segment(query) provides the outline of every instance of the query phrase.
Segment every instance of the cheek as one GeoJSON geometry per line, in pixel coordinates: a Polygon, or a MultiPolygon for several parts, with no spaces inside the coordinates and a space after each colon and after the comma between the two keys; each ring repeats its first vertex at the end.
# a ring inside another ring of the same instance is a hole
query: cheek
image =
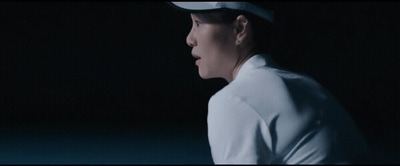
{"type": "Polygon", "coordinates": [[[220,34],[216,34],[211,41],[208,46],[208,50],[210,54],[212,57],[208,57],[217,63],[216,65],[224,66],[228,64],[225,64],[233,57],[234,51],[234,45],[232,41],[233,40],[231,36],[230,36],[225,33],[218,33],[220,34]]]}
{"type": "Polygon", "coordinates": [[[205,48],[205,54],[204,58],[201,59],[199,65],[199,73],[202,78],[204,78],[223,77],[224,76],[231,71],[233,65],[231,64],[234,64],[232,58],[225,47],[227,47],[226,46],[220,43],[213,43],[215,44],[210,43],[209,47],[205,48]]]}
{"type": "Polygon", "coordinates": [[[231,43],[234,43],[232,35],[229,35],[225,32],[221,32],[219,33],[214,33],[208,36],[204,36],[205,38],[203,45],[203,50],[207,52],[209,54],[205,56],[211,56],[214,58],[223,57],[232,53],[230,52],[233,51],[233,47],[231,46],[235,46],[231,43]]]}
{"type": "Polygon", "coordinates": [[[204,26],[202,30],[200,30],[198,34],[199,40],[202,40],[201,45],[202,45],[209,48],[207,49],[214,48],[212,49],[218,48],[222,49],[228,47],[226,46],[234,44],[235,36],[233,30],[230,26],[222,25],[202,25],[204,26]]]}
{"type": "Polygon", "coordinates": [[[222,29],[211,29],[210,31],[202,33],[197,34],[199,38],[197,39],[198,44],[194,52],[201,54],[202,59],[200,61],[199,66],[199,73],[202,78],[220,77],[228,73],[232,65],[231,64],[234,51],[234,35],[226,33],[230,30],[222,29]]]}
{"type": "Polygon", "coordinates": [[[231,42],[234,40],[234,35],[229,33],[229,30],[231,29],[226,28],[219,30],[219,33],[215,33],[212,38],[211,40],[213,41],[214,45],[221,49],[221,50],[226,49],[224,50],[229,50],[229,49],[232,45],[235,42],[231,42]]]}

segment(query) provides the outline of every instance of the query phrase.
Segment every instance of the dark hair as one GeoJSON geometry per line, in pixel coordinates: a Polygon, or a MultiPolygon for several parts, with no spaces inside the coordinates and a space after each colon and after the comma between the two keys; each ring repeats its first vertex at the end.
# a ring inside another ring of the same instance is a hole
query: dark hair
{"type": "Polygon", "coordinates": [[[274,27],[272,23],[262,18],[251,13],[245,11],[225,9],[220,9],[222,10],[218,10],[210,12],[204,12],[194,13],[202,20],[209,23],[215,23],[228,24],[234,22],[239,15],[244,15],[248,19],[254,34],[253,36],[255,45],[252,52],[257,53],[270,53],[272,48],[272,43],[274,40],[274,27]]]}

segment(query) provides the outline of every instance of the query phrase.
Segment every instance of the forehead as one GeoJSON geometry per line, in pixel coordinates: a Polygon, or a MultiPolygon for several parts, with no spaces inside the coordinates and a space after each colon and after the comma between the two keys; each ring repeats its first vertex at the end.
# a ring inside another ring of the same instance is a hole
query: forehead
{"type": "Polygon", "coordinates": [[[218,23],[216,22],[210,21],[213,20],[213,19],[209,17],[205,17],[204,15],[197,13],[191,13],[190,16],[193,22],[194,21],[201,21],[203,23],[218,23]]]}
{"type": "Polygon", "coordinates": [[[221,18],[214,14],[210,13],[190,13],[192,21],[201,21],[202,23],[211,24],[220,24],[224,22],[221,18]]]}
{"type": "Polygon", "coordinates": [[[233,23],[238,15],[239,14],[231,12],[223,11],[214,11],[212,12],[207,12],[195,13],[191,13],[191,18],[194,19],[199,20],[204,23],[221,24],[228,24],[233,23]]]}
{"type": "Polygon", "coordinates": [[[200,19],[202,18],[198,16],[200,15],[194,13],[190,13],[190,16],[192,20],[197,19],[201,20],[200,19]]]}

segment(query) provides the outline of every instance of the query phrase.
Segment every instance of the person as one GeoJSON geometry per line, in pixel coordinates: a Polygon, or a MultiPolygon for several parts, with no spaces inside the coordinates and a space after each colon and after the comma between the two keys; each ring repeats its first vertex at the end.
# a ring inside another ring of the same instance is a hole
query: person
{"type": "Polygon", "coordinates": [[[191,54],[196,60],[200,77],[204,79],[215,78],[223,78],[229,83],[209,99],[207,120],[208,136],[212,158],[215,164],[343,164],[355,162],[357,157],[368,151],[367,145],[365,140],[352,118],[338,102],[331,93],[310,77],[283,69],[273,61],[272,57],[269,53],[272,44],[271,40],[273,33],[274,11],[255,3],[247,2],[222,2],[168,2],[175,8],[189,13],[192,21],[192,27],[186,39],[187,44],[192,48],[191,54]]]}

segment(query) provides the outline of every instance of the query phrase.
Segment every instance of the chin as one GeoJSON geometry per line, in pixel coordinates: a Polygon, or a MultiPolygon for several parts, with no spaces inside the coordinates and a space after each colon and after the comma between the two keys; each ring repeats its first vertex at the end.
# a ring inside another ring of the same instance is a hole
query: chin
{"type": "Polygon", "coordinates": [[[209,74],[204,74],[206,73],[199,72],[199,76],[203,79],[208,79],[212,78],[212,76],[211,78],[209,74]]]}
{"type": "Polygon", "coordinates": [[[199,73],[200,78],[205,79],[210,79],[207,77],[203,76],[200,74],[199,73]]]}
{"type": "Polygon", "coordinates": [[[201,73],[199,71],[199,76],[203,79],[211,79],[216,78],[220,78],[222,77],[213,76],[209,74],[201,73]]]}

